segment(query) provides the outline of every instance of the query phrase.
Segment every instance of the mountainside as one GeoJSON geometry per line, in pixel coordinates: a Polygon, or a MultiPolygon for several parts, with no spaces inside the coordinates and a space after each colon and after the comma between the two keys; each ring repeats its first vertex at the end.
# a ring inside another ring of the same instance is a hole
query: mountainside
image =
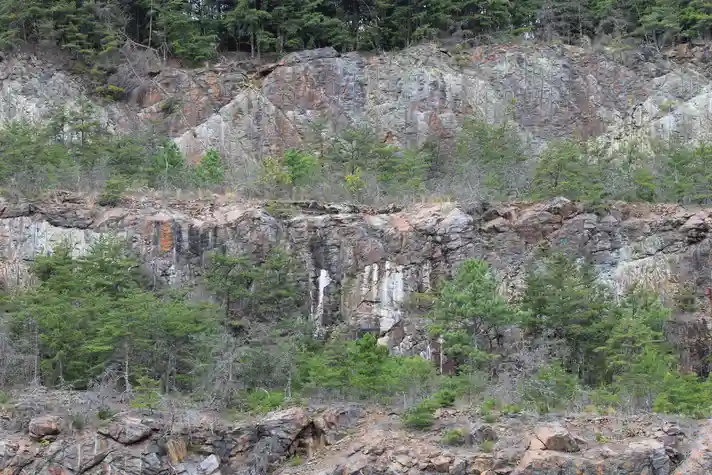
{"type": "Polygon", "coordinates": [[[99,73],[53,49],[7,53],[0,63],[0,473],[49,475],[114,473],[212,475],[518,474],[699,475],[710,472],[712,316],[712,150],[708,104],[712,90],[706,45],[661,50],[599,42],[581,47],[520,38],[516,42],[471,48],[467,42],[424,43],[388,54],[340,53],[330,47],[288,53],[273,62],[231,56],[193,70],[126,40],[118,67],[99,73]]]}

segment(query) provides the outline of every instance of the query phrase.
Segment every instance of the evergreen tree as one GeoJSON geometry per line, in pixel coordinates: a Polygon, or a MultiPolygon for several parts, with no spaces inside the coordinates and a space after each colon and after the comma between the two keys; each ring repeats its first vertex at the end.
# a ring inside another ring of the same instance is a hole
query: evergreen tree
{"type": "Polygon", "coordinates": [[[565,343],[570,354],[565,358],[565,367],[588,383],[598,381],[605,377],[606,365],[605,359],[595,350],[605,344],[605,340],[610,330],[610,297],[606,289],[598,282],[596,273],[591,265],[585,263],[581,264],[561,253],[555,253],[533,264],[527,271],[526,288],[522,299],[523,315],[522,326],[533,335],[544,335],[554,340],[559,340],[565,343]]]}
{"type": "Polygon", "coordinates": [[[502,328],[518,320],[517,313],[499,293],[496,282],[487,263],[483,261],[471,259],[461,264],[452,280],[445,282],[439,292],[432,313],[432,322],[429,333],[443,338],[445,354],[459,365],[468,364],[474,366],[487,360],[488,354],[500,340],[502,328]]]}
{"type": "Polygon", "coordinates": [[[15,331],[19,334],[30,320],[37,322],[40,344],[37,348],[43,382],[49,386],[65,382],[82,389],[106,369],[113,368],[122,374],[123,388],[129,390],[141,375],[164,379],[164,389],[185,385],[185,381],[178,382],[178,371],[186,378],[191,372],[190,355],[197,350],[191,336],[194,332],[209,333],[215,321],[213,312],[207,307],[186,302],[178,297],[161,299],[149,289],[149,281],[140,270],[140,264],[126,249],[123,243],[110,239],[103,239],[96,242],[85,256],[73,258],[69,246],[60,246],[49,256],[39,258],[32,268],[39,281],[39,287],[13,297],[12,317],[15,331]]]}
{"type": "Polygon", "coordinates": [[[207,185],[219,185],[224,183],[225,179],[225,174],[221,158],[219,154],[216,150],[211,148],[205,154],[202,158],[196,170],[197,175],[201,183],[207,185]]]}

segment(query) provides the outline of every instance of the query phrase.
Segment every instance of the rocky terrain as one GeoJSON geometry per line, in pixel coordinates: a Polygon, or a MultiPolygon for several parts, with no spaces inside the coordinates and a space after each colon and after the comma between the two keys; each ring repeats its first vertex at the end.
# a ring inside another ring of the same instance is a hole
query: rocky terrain
{"type": "MultiPolygon", "coordinates": [[[[341,319],[359,330],[376,332],[393,353],[439,359],[437,342],[429,341],[417,316],[409,311],[410,295],[427,291],[468,257],[484,258],[494,267],[505,293],[513,297],[521,289],[525,266],[540,248],[559,247],[593,259],[600,278],[618,293],[637,283],[655,289],[664,299],[673,299],[686,285],[692,287],[701,306],[697,314],[677,312],[665,332],[683,353],[683,367],[705,373],[712,345],[709,311],[712,208],[614,203],[593,207],[561,198],[541,202],[483,203],[426,203],[382,208],[315,202],[248,202],[229,195],[167,200],[149,193],[126,198],[114,208],[98,206],[91,195],[57,192],[36,202],[0,200],[0,283],[7,288],[29,285],[28,263],[67,240],[79,255],[102,235],[117,235],[129,243],[158,282],[176,286],[200,276],[207,253],[222,246],[231,252],[255,252],[281,243],[305,263],[312,319],[325,327],[341,319]]],[[[53,105],[89,98],[100,104],[104,120],[116,133],[131,133],[152,124],[173,137],[192,160],[212,146],[238,166],[306,140],[311,123],[325,117],[329,135],[349,125],[367,124],[402,145],[418,143],[433,135],[449,141],[465,116],[479,111],[491,121],[512,117],[537,151],[552,139],[577,134],[615,141],[684,131],[692,142],[710,131],[708,104],[711,84],[702,52],[688,47],[660,53],[522,43],[456,51],[428,44],[389,54],[338,54],[330,48],[291,54],[275,63],[223,59],[219,64],[188,70],[147,59],[128,64],[111,79],[126,91],[120,102],[98,98],[90,85],[54,54],[38,51],[9,55],[0,61],[0,121],[46,117],[53,105]]],[[[692,475],[712,472],[710,424],[644,415],[501,415],[489,424],[471,410],[440,410],[435,428],[422,434],[404,431],[397,414],[354,405],[282,410],[263,418],[235,421],[224,415],[181,408],[145,415],[120,406],[117,414],[98,417],[99,407],[78,395],[39,394],[0,406],[0,473],[16,475],[105,474],[259,474],[266,473],[335,475],[428,474],[603,474],[692,475]]]]}
{"type": "Polygon", "coordinates": [[[292,53],[275,63],[223,58],[219,63],[197,69],[185,69],[134,53],[108,82],[124,90],[124,97],[118,102],[100,99],[81,76],[73,72],[71,62],[59,62],[60,53],[40,50],[5,56],[0,64],[0,122],[18,118],[39,118],[47,115],[52,104],[72,103],[85,96],[101,104],[105,122],[118,132],[130,133],[150,126],[171,134],[190,158],[198,158],[209,146],[240,165],[305,141],[311,125],[321,118],[326,120],[325,134],[332,135],[347,126],[367,125],[402,145],[414,145],[432,136],[448,141],[466,116],[479,112],[492,121],[513,117],[536,151],[553,138],[570,137],[573,132],[585,137],[600,136],[609,141],[677,132],[695,140],[706,136],[709,125],[708,105],[710,90],[707,60],[702,48],[681,47],[661,54],[648,51],[522,43],[459,49],[426,44],[391,53],[378,54],[352,53],[341,55],[331,48],[292,53]]]}
{"type": "Polygon", "coordinates": [[[436,426],[427,432],[405,432],[397,414],[363,406],[345,404],[306,409],[296,407],[237,421],[217,413],[180,408],[149,414],[126,409],[97,418],[96,405],[84,394],[39,391],[25,393],[19,401],[7,404],[0,409],[0,474],[37,475],[119,474],[252,475],[271,473],[286,475],[417,475],[421,474],[524,475],[554,474],[567,475],[704,475],[712,470],[709,438],[712,434],[711,423],[643,415],[627,417],[591,414],[538,416],[518,414],[501,415],[486,422],[471,410],[440,410],[436,426]]]}

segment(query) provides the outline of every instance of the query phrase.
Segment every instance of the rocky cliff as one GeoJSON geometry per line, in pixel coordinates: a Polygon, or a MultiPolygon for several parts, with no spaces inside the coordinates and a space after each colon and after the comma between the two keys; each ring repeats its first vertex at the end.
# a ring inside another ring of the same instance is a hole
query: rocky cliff
{"type": "Polygon", "coordinates": [[[3,203],[0,207],[0,252],[4,282],[11,286],[25,283],[27,262],[67,240],[79,254],[105,232],[123,237],[141,255],[147,269],[164,282],[175,285],[200,275],[206,253],[222,246],[230,252],[253,252],[281,242],[306,265],[312,318],[326,326],[340,318],[364,330],[377,331],[394,352],[430,355],[432,350],[421,334],[417,318],[408,318],[405,305],[411,292],[424,292],[466,258],[475,257],[489,261],[501,279],[503,290],[511,295],[521,286],[524,267],[538,247],[560,247],[593,258],[602,280],[619,292],[638,282],[656,290],[665,298],[672,299],[684,284],[692,284],[703,309],[700,315],[679,314],[670,329],[675,340],[685,341],[690,365],[702,365],[711,347],[704,290],[712,286],[709,270],[711,242],[712,209],[686,209],[680,206],[615,203],[606,208],[588,209],[582,204],[559,198],[544,202],[492,205],[482,203],[466,207],[453,203],[382,209],[311,202],[238,204],[223,196],[190,201],[165,201],[145,197],[125,200],[122,207],[104,208],[77,194],[56,194],[50,199],[35,203],[3,203]]]}
{"type": "Polygon", "coordinates": [[[150,414],[125,409],[96,418],[97,401],[85,394],[41,391],[25,393],[20,401],[0,407],[0,472],[4,475],[88,475],[111,474],[142,475],[260,475],[271,473],[286,475],[507,475],[539,475],[544,474],[577,475],[706,475],[712,470],[709,439],[712,429],[709,421],[696,422],[643,415],[628,417],[585,414],[541,417],[518,414],[501,415],[487,424],[472,410],[441,410],[435,426],[427,432],[405,432],[396,414],[352,404],[308,409],[293,407],[260,417],[235,421],[210,411],[199,411],[176,407],[169,411],[150,414]]]}
{"type": "Polygon", "coordinates": [[[425,44],[389,54],[340,54],[329,48],[290,54],[277,63],[232,59],[199,69],[185,69],[134,53],[108,81],[125,92],[119,102],[101,101],[81,75],[75,74],[70,61],[60,62],[58,52],[35,51],[4,57],[0,64],[0,122],[22,117],[37,118],[47,114],[51,105],[76,101],[87,96],[101,105],[105,121],[118,132],[129,132],[150,126],[171,134],[192,159],[212,145],[237,164],[267,155],[307,140],[310,125],[323,118],[330,136],[349,125],[367,125],[404,146],[419,143],[430,137],[449,140],[464,117],[476,112],[492,121],[513,117],[536,151],[553,138],[570,137],[573,132],[585,137],[602,136],[607,140],[680,132],[694,139],[705,137],[710,125],[707,111],[711,84],[706,73],[708,66],[703,50],[681,49],[660,54],[647,51],[522,43],[460,49],[425,44]]]}

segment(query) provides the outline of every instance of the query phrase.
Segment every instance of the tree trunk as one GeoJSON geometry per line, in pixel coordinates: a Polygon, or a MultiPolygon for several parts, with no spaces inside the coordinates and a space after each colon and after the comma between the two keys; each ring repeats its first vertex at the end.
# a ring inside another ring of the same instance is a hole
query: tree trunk
{"type": "Polygon", "coordinates": [[[128,393],[131,391],[131,387],[129,377],[129,348],[128,341],[124,341],[124,350],[125,354],[124,363],[124,372],[125,392],[128,393]]]}

